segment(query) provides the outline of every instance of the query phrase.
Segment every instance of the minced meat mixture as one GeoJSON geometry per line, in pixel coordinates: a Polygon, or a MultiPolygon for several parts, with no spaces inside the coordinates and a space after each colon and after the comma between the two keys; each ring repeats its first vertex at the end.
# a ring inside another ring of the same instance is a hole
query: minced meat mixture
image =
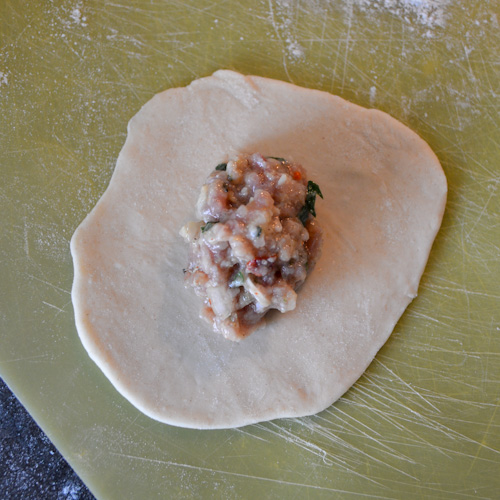
{"type": "Polygon", "coordinates": [[[304,281],[319,257],[322,238],[315,216],[314,206],[316,195],[323,197],[317,184],[307,180],[305,171],[300,165],[278,158],[252,154],[217,165],[203,186],[197,204],[199,222],[189,222],[181,230],[181,234],[190,245],[189,266],[184,270],[186,281],[205,302],[201,316],[213,323],[213,328],[230,340],[239,340],[248,335],[263,323],[263,317],[270,308],[284,312],[296,308],[296,290],[304,281]]]}

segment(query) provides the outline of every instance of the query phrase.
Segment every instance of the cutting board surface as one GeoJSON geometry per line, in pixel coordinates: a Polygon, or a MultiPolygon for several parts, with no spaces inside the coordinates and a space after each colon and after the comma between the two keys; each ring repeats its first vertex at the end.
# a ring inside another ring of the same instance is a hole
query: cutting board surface
{"type": "Polygon", "coordinates": [[[4,0],[0,5],[0,211],[0,292],[1,302],[0,373],[97,497],[104,499],[171,497],[264,498],[494,498],[500,490],[500,199],[500,95],[500,5],[498,1],[439,0],[237,1],[58,1],[43,3],[4,0]],[[88,357],[77,337],[70,295],[73,273],[69,245],[71,235],[105,190],[126,135],[127,121],[155,94],[167,88],[181,86],[221,68],[273,78],[337,94],[360,105],[386,111],[420,134],[438,155],[450,183],[446,213],[417,296],[365,374],[343,398],[320,414],[309,418],[277,420],[234,430],[198,431],[165,426],[146,417],[121,397],[88,357]]]}

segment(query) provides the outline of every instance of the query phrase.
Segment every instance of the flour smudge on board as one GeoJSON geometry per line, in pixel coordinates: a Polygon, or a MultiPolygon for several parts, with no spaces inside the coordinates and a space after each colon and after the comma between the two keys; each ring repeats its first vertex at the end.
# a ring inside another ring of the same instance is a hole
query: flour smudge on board
{"type": "Polygon", "coordinates": [[[438,27],[442,28],[446,25],[447,9],[451,0],[350,0],[348,3],[357,7],[361,10],[368,13],[374,13],[382,11],[386,11],[395,16],[403,19],[411,24],[417,24],[429,29],[426,34],[429,38],[433,36],[432,30],[438,27]]]}

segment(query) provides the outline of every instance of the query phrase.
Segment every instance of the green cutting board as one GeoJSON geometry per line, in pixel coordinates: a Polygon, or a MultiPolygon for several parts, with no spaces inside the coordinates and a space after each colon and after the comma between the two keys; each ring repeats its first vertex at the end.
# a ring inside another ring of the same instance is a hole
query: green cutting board
{"type": "Polygon", "coordinates": [[[500,95],[500,6],[498,1],[441,0],[221,1],[118,0],[114,2],[73,0],[48,2],[0,1],[0,200],[1,208],[0,281],[1,303],[0,374],[98,498],[106,499],[135,499],[164,497],[269,498],[498,498],[500,487],[500,256],[500,95]],[[148,419],[121,397],[89,358],[77,338],[70,295],[73,274],[69,246],[71,234],[104,192],[126,134],[126,123],[153,94],[209,74],[223,67],[335,93],[360,105],[385,110],[420,134],[439,156],[450,184],[447,210],[418,294],[366,373],[344,397],[324,412],[310,418],[277,420],[234,430],[199,431],[176,428],[148,419]]]}

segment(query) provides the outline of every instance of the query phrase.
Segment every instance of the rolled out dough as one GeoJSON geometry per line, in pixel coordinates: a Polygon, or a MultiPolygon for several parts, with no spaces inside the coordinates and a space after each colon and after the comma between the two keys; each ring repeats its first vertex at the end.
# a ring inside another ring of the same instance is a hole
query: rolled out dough
{"type": "Polygon", "coordinates": [[[406,127],[383,112],[361,108],[338,97],[278,81],[221,70],[184,88],[170,89],[153,97],[129,123],[128,134],[108,189],[75,233],[71,242],[75,273],[72,294],[79,336],[88,353],[113,384],[132,404],[154,419],[174,425],[196,428],[235,427],[280,417],[297,417],[317,413],[332,404],[357,380],[386,341],[402,313],[414,297],[444,211],[447,184],[438,160],[426,143],[406,127]],[[178,233],[181,226],[194,217],[194,208],[200,186],[214,166],[240,154],[256,152],[286,158],[304,165],[310,177],[321,186],[325,200],[316,205],[324,236],[323,256],[302,289],[294,312],[271,314],[266,326],[240,343],[229,342],[198,317],[199,301],[192,290],[184,288],[182,268],[186,265],[186,247],[178,233]]]}

